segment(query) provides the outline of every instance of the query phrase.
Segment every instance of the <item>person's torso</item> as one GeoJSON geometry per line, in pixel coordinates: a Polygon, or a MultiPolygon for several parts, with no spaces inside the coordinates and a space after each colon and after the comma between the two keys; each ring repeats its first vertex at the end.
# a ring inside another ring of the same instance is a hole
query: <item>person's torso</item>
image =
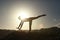
{"type": "Polygon", "coordinates": [[[33,19],[31,16],[30,18],[26,18],[21,21],[25,22],[32,21],[33,19]]]}

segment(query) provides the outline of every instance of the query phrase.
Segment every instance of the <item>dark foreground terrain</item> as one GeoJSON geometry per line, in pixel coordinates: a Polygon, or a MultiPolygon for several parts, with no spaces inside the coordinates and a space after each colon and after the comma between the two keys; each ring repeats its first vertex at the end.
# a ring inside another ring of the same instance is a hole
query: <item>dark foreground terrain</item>
{"type": "Polygon", "coordinates": [[[39,30],[34,30],[30,32],[26,31],[22,31],[10,30],[0,30],[0,40],[60,40],[60,28],[54,27],[50,28],[47,28],[39,30]]]}

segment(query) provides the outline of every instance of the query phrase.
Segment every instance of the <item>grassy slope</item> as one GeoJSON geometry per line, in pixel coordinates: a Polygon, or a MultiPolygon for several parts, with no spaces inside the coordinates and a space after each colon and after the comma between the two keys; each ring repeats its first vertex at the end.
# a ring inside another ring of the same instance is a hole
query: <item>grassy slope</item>
{"type": "Polygon", "coordinates": [[[59,40],[60,38],[60,28],[54,27],[51,28],[48,28],[39,30],[31,31],[32,32],[25,31],[27,32],[23,31],[19,31],[9,30],[1,30],[0,31],[1,36],[2,35],[4,34],[5,35],[0,38],[2,40],[59,40]],[[4,32],[2,33],[1,33],[2,31],[4,32]]]}

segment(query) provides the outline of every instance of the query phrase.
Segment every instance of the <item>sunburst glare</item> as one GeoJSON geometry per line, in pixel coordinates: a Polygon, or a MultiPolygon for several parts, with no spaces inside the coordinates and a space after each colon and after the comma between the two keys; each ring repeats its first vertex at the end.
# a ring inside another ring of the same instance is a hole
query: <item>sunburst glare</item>
{"type": "Polygon", "coordinates": [[[26,10],[20,10],[19,15],[21,18],[22,19],[29,18],[29,14],[28,16],[29,12],[26,10]]]}

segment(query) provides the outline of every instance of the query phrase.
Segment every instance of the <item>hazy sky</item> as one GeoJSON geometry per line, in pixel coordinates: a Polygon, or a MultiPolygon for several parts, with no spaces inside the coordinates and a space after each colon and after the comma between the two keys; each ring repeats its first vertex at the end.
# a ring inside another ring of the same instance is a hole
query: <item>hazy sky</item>
{"type": "MultiPolygon", "coordinates": [[[[18,28],[19,22],[18,17],[20,13],[21,9],[24,13],[25,10],[27,13],[25,13],[29,15],[29,17],[33,16],[37,16],[43,14],[47,14],[47,16],[46,17],[42,17],[33,21],[32,28],[33,29],[39,29],[43,27],[45,28],[54,26],[60,23],[60,18],[59,20],[60,16],[60,0],[33,0],[35,1],[29,0],[19,0],[21,1],[13,0],[8,0],[10,1],[4,0],[0,0],[0,29],[16,29],[17,26],[18,28]]],[[[22,29],[28,29],[28,23],[26,23],[24,24],[22,29]]]]}

